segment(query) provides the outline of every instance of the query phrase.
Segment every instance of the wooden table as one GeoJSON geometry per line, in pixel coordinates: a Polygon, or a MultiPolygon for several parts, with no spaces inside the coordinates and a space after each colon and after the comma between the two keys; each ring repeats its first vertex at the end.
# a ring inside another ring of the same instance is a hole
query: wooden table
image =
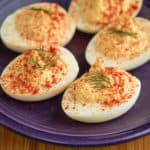
{"type": "MultiPolygon", "coordinates": [[[[0,129],[0,150],[78,150],[81,148],[79,147],[69,147],[57,145],[50,144],[37,141],[20,135],[12,131],[11,130],[1,126],[0,129]]],[[[150,148],[150,135],[149,135],[142,138],[137,139],[130,142],[125,143],[112,146],[104,147],[92,147],[86,148],[84,147],[80,149],[82,150],[119,150],[149,150],[150,148]]]]}

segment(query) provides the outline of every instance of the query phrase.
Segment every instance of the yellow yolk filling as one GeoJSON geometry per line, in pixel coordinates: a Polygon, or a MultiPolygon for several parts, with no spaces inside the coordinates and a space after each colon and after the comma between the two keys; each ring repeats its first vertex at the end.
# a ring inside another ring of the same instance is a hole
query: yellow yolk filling
{"type": "Polygon", "coordinates": [[[80,13],[84,20],[85,20],[90,23],[101,24],[110,24],[110,22],[114,22],[119,16],[123,14],[128,14],[126,15],[132,16],[132,15],[137,8],[138,10],[139,0],[133,5],[130,0],[87,0],[80,0],[78,5],[80,6],[80,13]]]}
{"type": "Polygon", "coordinates": [[[88,103],[95,103],[100,104],[106,107],[112,107],[116,105],[119,105],[129,100],[133,95],[138,85],[137,84],[134,77],[128,73],[119,69],[118,69],[111,67],[103,69],[101,67],[100,61],[97,61],[97,64],[91,68],[89,72],[84,74],[81,78],[74,83],[73,87],[74,91],[73,89],[74,100],[79,102],[84,105],[85,105],[88,103]],[[109,85],[108,86],[107,88],[98,89],[94,87],[93,86],[92,82],[88,82],[89,73],[95,70],[99,71],[94,67],[100,68],[99,72],[98,72],[100,76],[102,74],[108,78],[109,78],[110,83],[105,83],[109,85]]]}
{"type": "Polygon", "coordinates": [[[4,75],[2,75],[1,79],[2,85],[6,90],[12,92],[10,93],[29,94],[36,94],[45,90],[48,90],[59,82],[63,79],[67,72],[67,68],[62,59],[56,54],[52,52],[47,52],[36,50],[31,50],[26,52],[18,58],[17,59],[16,61],[11,64],[10,65],[4,75]]]}
{"type": "Polygon", "coordinates": [[[37,43],[39,47],[46,46],[51,43],[54,44],[60,43],[62,37],[63,38],[64,37],[66,25],[65,20],[66,22],[66,14],[60,10],[59,6],[57,4],[53,4],[47,5],[49,4],[45,5],[44,5],[32,7],[28,7],[26,8],[21,12],[17,14],[15,22],[16,29],[21,36],[22,37],[27,40],[36,42],[37,43]],[[46,11],[42,11],[42,9],[44,10],[46,11]]]}
{"type": "Polygon", "coordinates": [[[124,18],[119,20],[111,26],[108,27],[104,29],[104,30],[100,32],[95,42],[96,47],[96,51],[97,50],[101,52],[106,56],[110,58],[119,62],[127,60],[130,60],[138,56],[142,53],[145,52],[148,42],[147,36],[146,36],[145,32],[141,29],[140,28],[132,18],[124,17],[124,18]],[[111,31],[115,29],[117,31],[111,31]]]}
{"type": "Polygon", "coordinates": [[[87,22],[96,23],[108,23],[108,21],[112,21],[113,20],[119,15],[120,11],[120,7],[118,7],[118,3],[113,0],[109,1],[107,0],[103,1],[105,0],[81,0],[80,3],[81,11],[80,9],[81,15],[87,22]]]}

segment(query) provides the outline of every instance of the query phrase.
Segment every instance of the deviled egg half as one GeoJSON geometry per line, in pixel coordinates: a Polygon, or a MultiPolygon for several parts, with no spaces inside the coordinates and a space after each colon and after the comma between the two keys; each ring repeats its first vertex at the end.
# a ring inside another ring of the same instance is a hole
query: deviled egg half
{"type": "Polygon", "coordinates": [[[116,21],[116,20],[120,15],[125,14],[131,16],[136,16],[140,10],[142,6],[143,0],[100,0],[72,0],[70,5],[69,8],[69,13],[74,19],[77,25],[77,28],[82,31],[88,33],[95,33],[97,32],[104,27],[111,23],[116,21]]]}
{"type": "Polygon", "coordinates": [[[118,66],[123,69],[128,70],[130,70],[138,67],[142,65],[147,62],[150,58],[150,21],[146,19],[137,17],[138,18],[132,18],[125,16],[123,16],[114,23],[108,26],[96,34],[89,43],[86,49],[85,55],[87,62],[91,65],[95,63],[97,57],[102,57],[106,66],[118,66]]]}
{"type": "Polygon", "coordinates": [[[39,101],[44,100],[48,98],[50,98],[58,94],[64,90],[76,77],[78,73],[79,69],[78,64],[75,58],[72,54],[72,53],[65,49],[66,48],[58,47],[51,47],[47,50],[43,50],[35,49],[27,51],[17,57],[9,63],[3,71],[0,78],[0,84],[5,93],[14,98],[15,99],[29,102],[32,101],[39,101]]]}
{"type": "Polygon", "coordinates": [[[129,73],[122,70],[118,68],[110,67],[103,67],[103,63],[101,59],[97,59],[96,63],[91,67],[87,73],[83,74],[80,78],[73,82],[65,92],[63,96],[62,103],[62,108],[66,115],[73,119],[81,122],[92,123],[104,122],[105,121],[111,120],[120,116],[127,112],[135,103],[136,102],[139,95],[141,89],[141,85],[140,80],[133,76],[129,73]]]}
{"type": "Polygon", "coordinates": [[[48,47],[51,45],[59,46],[63,46],[67,44],[72,38],[75,32],[75,28],[76,28],[75,24],[71,16],[62,7],[55,3],[50,3],[44,2],[42,3],[37,3],[26,6],[19,9],[14,12],[7,17],[4,21],[1,27],[0,32],[1,38],[4,44],[10,49],[18,52],[22,52],[28,49],[31,49],[44,47],[48,47]]]}

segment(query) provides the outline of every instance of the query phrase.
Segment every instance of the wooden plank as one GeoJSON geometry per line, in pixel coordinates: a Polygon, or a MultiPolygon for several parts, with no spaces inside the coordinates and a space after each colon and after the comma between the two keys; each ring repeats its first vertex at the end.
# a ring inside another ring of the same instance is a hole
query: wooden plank
{"type": "MultiPolygon", "coordinates": [[[[57,145],[51,144],[46,143],[34,140],[20,135],[4,127],[0,127],[0,150],[78,150],[81,148],[79,147],[69,147],[57,145]]],[[[150,146],[150,135],[149,135],[142,138],[137,139],[130,142],[125,143],[111,146],[103,147],[82,147],[81,150],[149,150],[150,146]]]]}

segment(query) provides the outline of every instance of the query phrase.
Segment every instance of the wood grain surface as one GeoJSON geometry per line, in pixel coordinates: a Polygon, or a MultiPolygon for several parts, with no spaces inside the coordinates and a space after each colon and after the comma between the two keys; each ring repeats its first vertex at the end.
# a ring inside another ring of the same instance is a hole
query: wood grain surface
{"type": "Polygon", "coordinates": [[[11,130],[1,126],[0,129],[0,150],[79,150],[79,149],[83,150],[87,149],[85,150],[149,150],[150,148],[150,135],[146,136],[142,138],[137,139],[130,142],[125,143],[111,146],[103,147],[81,147],[69,147],[58,145],[50,144],[34,140],[20,135],[12,131],[11,130]]]}

